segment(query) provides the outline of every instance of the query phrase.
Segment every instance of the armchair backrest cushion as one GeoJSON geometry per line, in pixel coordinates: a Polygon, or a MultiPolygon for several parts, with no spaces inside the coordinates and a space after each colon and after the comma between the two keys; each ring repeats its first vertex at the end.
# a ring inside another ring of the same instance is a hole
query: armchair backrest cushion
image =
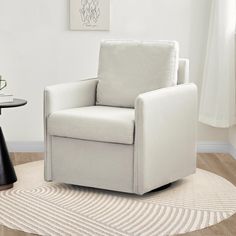
{"type": "Polygon", "coordinates": [[[165,87],[173,86],[177,84],[178,57],[178,43],[174,41],[160,41],[152,42],[128,41],[106,40],[101,43],[99,59],[98,78],[99,80],[97,90],[97,99],[96,103],[99,105],[103,105],[123,107],[134,107],[135,99],[139,94],[165,87]]]}

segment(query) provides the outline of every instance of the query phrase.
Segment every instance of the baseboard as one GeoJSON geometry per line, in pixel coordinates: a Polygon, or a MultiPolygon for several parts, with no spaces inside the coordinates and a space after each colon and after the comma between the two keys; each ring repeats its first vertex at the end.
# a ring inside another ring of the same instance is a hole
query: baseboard
{"type": "Polygon", "coordinates": [[[11,152],[43,152],[44,150],[44,143],[39,141],[40,142],[7,142],[8,151],[11,152]]]}
{"type": "Polygon", "coordinates": [[[227,153],[231,155],[236,159],[236,148],[232,145],[230,143],[214,142],[199,142],[197,145],[197,152],[200,153],[227,153]]]}
{"type": "Polygon", "coordinates": [[[197,145],[197,152],[200,153],[228,153],[229,151],[229,143],[215,142],[199,142],[197,145]]]}
{"type": "MultiPolygon", "coordinates": [[[[236,148],[232,146],[232,145],[228,143],[214,142],[199,142],[197,145],[197,152],[200,153],[227,153],[231,154],[236,160],[236,148]]],[[[39,141],[40,142],[7,142],[7,144],[9,152],[43,152],[44,150],[44,143],[39,141]]]]}

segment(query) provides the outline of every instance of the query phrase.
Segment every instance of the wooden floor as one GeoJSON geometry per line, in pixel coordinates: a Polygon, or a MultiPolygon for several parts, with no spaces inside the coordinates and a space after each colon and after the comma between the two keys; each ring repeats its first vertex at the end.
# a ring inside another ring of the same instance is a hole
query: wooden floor
{"type": "MultiPolygon", "coordinates": [[[[236,185],[236,161],[230,155],[224,154],[198,154],[197,164],[198,168],[204,169],[205,170],[210,171],[221,176],[225,178],[235,185],[236,185]]],[[[202,230],[191,232],[192,233],[182,234],[185,236],[236,236],[236,214],[228,219],[216,225],[207,228],[202,230]]],[[[13,162],[15,165],[37,160],[43,159],[43,153],[13,153],[11,155],[13,162]]],[[[3,226],[0,226],[0,236],[30,236],[33,234],[30,234],[9,229],[3,226]]],[[[208,187],[214,187],[213,185],[208,187]]]]}

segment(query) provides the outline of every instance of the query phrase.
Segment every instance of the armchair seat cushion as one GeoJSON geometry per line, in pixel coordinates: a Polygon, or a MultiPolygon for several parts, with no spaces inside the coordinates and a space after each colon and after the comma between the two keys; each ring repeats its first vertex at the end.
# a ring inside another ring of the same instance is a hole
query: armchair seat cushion
{"type": "Polygon", "coordinates": [[[89,107],[84,107],[68,109],[59,111],[53,113],[48,117],[48,121],[47,125],[49,134],[52,135],[72,138],[105,142],[109,142],[127,144],[134,144],[134,109],[113,107],[103,106],[87,106],[89,107]]]}

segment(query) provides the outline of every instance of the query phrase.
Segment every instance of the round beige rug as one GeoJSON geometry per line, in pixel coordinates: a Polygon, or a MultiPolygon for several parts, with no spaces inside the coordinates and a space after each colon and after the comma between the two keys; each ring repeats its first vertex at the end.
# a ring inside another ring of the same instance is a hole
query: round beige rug
{"type": "Polygon", "coordinates": [[[154,236],[179,234],[204,228],[217,223],[233,215],[236,211],[236,188],[229,182],[223,178],[212,173],[198,169],[195,174],[175,183],[169,188],[162,191],[149,193],[143,196],[138,196],[62,184],[46,183],[43,180],[43,161],[39,161],[17,166],[16,170],[18,177],[18,181],[13,189],[0,192],[0,224],[4,225],[10,228],[41,235],[51,235],[55,236],[74,235],[105,235],[123,235],[130,236],[140,235],[154,236]]]}

